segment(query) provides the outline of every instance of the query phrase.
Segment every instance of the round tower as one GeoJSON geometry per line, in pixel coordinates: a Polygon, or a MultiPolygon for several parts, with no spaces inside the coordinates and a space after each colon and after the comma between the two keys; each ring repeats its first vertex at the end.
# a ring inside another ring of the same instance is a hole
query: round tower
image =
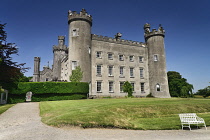
{"type": "Polygon", "coordinates": [[[40,80],[40,57],[34,57],[34,71],[33,78],[33,82],[39,82],[40,80]]]}
{"type": "Polygon", "coordinates": [[[69,75],[71,75],[73,70],[77,67],[75,66],[80,66],[82,71],[83,71],[83,77],[82,82],[90,82],[91,80],[91,59],[90,55],[91,43],[91,33],[92,19],[91,15],[88,15],[85,9],[82,9],[80,13],[74,12],[69,11],[68,14],[69,34],[69,54],[68,56],[70,67],[69,75]]]}
{"type": "Polygon", "coordinates": [[[54,59],[53,60],[53,75],[52,79],[53,81],[57,81],[61,80],[61,61],[63,57],[64,59],[64,55],[65,56],[67,52],[67,48],[65,44],[65,37],[63,36],[58,36],[58,44],[57,46],[53,46],[54,59]]]}
{"type": "Polygon", "coordinates": [[[144,25],[144,29],[145,33],[144,35],[146,44],[147,44],[148,50],[148,60],[149,76],[150,92],[154,97],[163,98],[170,98],[168,83],[168,81],[166,69],[166,62],[165,51],[164,42],[165,32],[161,25],[159,26],[158,30],[154,29],[151,32],[150,29],[150,23],[149,25],[148,23],[144,25]]]}

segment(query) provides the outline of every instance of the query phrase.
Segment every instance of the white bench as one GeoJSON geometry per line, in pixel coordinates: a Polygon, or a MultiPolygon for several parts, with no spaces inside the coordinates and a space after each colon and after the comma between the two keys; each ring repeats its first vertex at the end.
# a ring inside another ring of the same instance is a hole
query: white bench
{"type": "Polygon", "coordinates": [[[184,114],[179,114],[180,119],[182,127],[182,131],[183,129],[183,127],[189,127],[190,131],[191,129],[190,125],[192,124],[196,124],[198,128],[198,124],[203,124],[205,126],[206,130],[207,130],[207,129],[204,119],[197,116],[196,113],[182,113],[184,114]]]}

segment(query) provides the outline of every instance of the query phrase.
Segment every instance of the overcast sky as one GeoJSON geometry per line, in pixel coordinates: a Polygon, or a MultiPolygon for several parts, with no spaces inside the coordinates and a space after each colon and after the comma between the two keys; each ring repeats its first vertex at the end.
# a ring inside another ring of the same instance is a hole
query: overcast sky
{"type": "MultiPolygon", "coordinates": [[[[6,28],[5,29],[8,35],[7,41],[16,44],[19,48],[19,56],[14,56],[14,61],[21,63],[26,63],[25,67],[32,67],[25,75],[28,76],[33,76],[33,61],[35,56],[41,57],[41,69],[49,61],[51,66],[53,58],[52,46],[57,44],[57,37],[60,35],[64,35],[68,38],[68,31],[67,16],[68,10],[81,12],[82,7],[86,9],[88,13],[92,15],[93,19],[92,34],[94,34],[112,37],[118,32],[123,34],[122,39],[144,42],[143,32],[143,25],[146,23],[150,23],[152,28],[157,28],[160,23],[166,31],[165,42],[166,53],[167,71],[178,71],[183,77],[187,79],[189,83],[194,85],[195,91],[210,85],[210,54],[210,0],[1,0],[0,23],[7,23],[6,28]]],[[[66,45],[68,44],[68,40],[66,40],[66,45]]]]}

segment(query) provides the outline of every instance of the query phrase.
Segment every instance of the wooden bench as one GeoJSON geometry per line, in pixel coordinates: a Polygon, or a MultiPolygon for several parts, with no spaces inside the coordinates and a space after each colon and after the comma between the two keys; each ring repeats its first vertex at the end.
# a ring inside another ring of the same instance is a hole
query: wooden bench
{"type": "Polygon", "coordinates": [[[179,114],[180,119],[182,127],[182,131],[183,129],[183,127],[189,127],[190,131],[191,129],[190,125],[192,124],[196,124],[198,129],[198,124],[203,124],[205,126],[206,130],[207,130],[207,129],[204,119],[197,116],[196,113],[182,113],[184,114],[179,114]]]}

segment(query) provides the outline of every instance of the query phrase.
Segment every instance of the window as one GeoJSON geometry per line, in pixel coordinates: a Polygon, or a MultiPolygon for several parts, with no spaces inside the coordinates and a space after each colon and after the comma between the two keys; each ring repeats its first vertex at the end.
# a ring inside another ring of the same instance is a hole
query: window
{"type": "Polygon", "coordinates": [[[131,62],[135,61],[134,60],[134,56],[129,56],[130,63],[131,62]]]}
{"type": "Polygon", "coordinates": [[[75,70],[77,66],[77,61],[72,61],[72,70],[75,70]]]}
{"type": "Polygon", "coordinates": [[[120,82],[120,92],[124,92],[123,89],[124,82],[120,82]]]}
{"type": "Polygon", "coordinates": [[[140,83],[141,92],[142,92],[146,91],[144,89],[145,84],[144,83],[140,83]]]}
{"type": "Polygon", "coordinates": [[[130,77],[134,77],[134,68],[130,68],[130,77]]]}
{"type": "Polygon", "coordinates": [[[156,84],[156,91],[160,91],[160,85],[158,84],[156,84]]]}
{"type": "Polygon", "coordinates": [[[154,55],[154,61],[158,61],[158,55],[154,55]]]}
{"type": "Polygon", "coordinates": [[[102,89],[101,87],[102,83],[101,81],[97,81],[97,92],[102,92],[101,88],[102,89]]]}
{"type": "Polygon", "coordinates": [[[76,28],[72,30],[72,36],[74,37],[75,36],[79,36],[79,28],[76,28]]]}
{"type": "Polygon", "coordinates": [[[88,51],[88,53],[91,54],[91,48],[89,46],[88,51]]]}
{"type": "Polygon", "coordinates": [[[108,76],[113,76],[113,66],[108,66],[108,76]]]}
{"type": "Polygon", "coordinates": [[[109,83],[109,92],[113,92],[113,82],[111,80],[109,83]]]}
{"type": "Polygon", "coordinates": [[[102,58],[102,55],[101,57],[102,53],[103,52],[97,51],[96,54],[96,58],[102,58]]]}
{"type": "Polygon", "coordinates": [[[143,56],[139,56],[139,63],[143,63],[143,56]]]}
{"type": "Polygon", "coordinates": [[[101,76],[101,65],[97,65],[97,75],[100,76],[101,76]]]}
{"type": "Polygon", "coordinates": [[[49,78],[46,78],[46,81],[49,81],[49,78]]]}
{"type": "Polygon", "coordinates": [[[120,77],[125,77],[123,76],[124,74],[123,70],[124,71],[123,69],[125,68],[121,66],[120,69],[120,77]]]}
{"type": "Polygon", "coordinates": [[[144,69],[142,68],[140,68],[140,78],[144,78],[144,69]]]}
{"type": "Polygon", "coordinates": [[[134,89],[134,82],[131,82],[132,87],[132,91],[134,91],[135,87],[134,89]]]}
{"type": "Polygon", "coordinates": [[[108,53],[108,58],[109,60],[113,60],[113,54],[112,53],[108,53]]]}
{"type": "Polygon", "coordinates": [[[124,60],[123,55],[119,55],[119,61],[123,61],[124,60]]]}

